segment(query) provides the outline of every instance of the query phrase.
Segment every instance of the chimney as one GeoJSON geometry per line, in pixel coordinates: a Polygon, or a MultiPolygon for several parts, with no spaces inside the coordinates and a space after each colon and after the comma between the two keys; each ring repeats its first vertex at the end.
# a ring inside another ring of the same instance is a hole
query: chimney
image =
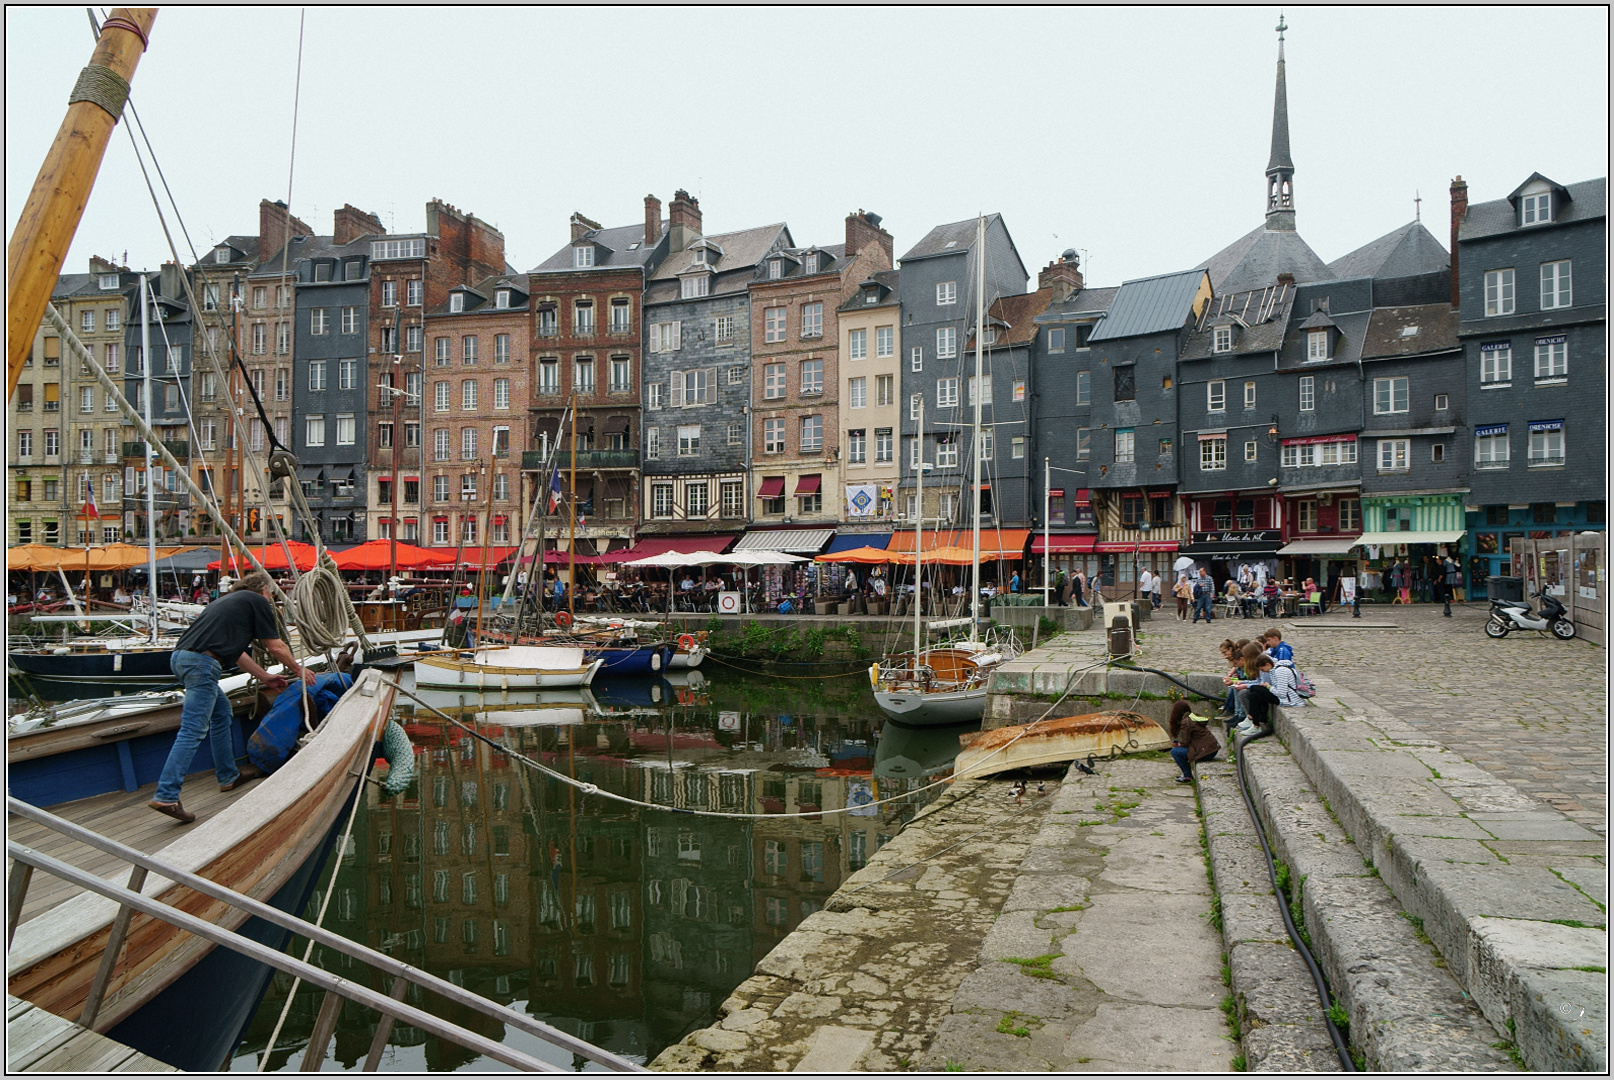
{"type": "Polygon", "coordinates": [[[184,299],[185,291],[181,267],[176,263],[169,261],[161,264],[157,293],[160,296],[172,299],[184,299]]]}
{"type": "Polygon", "coordinates": [[[1061,256],[1059,261],[1051,263],[1038,274],[1038,289],[1048,287],[1052,289],[1052,301],[1056,303],[1064,301],[1083,288],[1084,280],[1079,268],[1079,259],[1075,249],[1067,249],[1061,256]]]}
{"type": "Polygon", "coordinates": [[[290,226],[290,235],[313,236],[313,230],[299,219],[290,215],[286,204],[279,200],[260,200],[259,259],[265,259],[281,251],[288,241],[287,227],[290,226]]]}
{"type": "Polygon", "coordinates": [[[111,260],[92,255],[89,260],[89,272],[97,275],[101,274],[127,271],[127,267],[120,266],[111,260]]]}
{"type": "Polygon", "coordinates": [[[659,241],[661,234],[661,201],[653,195],[646,195],[644,202],[645,213],[644,222],[644,235],[643,244],[645,248],[653,248],[659,241]]]}
{"type": "Polygon", "coordinates": [[[880,227],[881,215],[859,209],[856,213],[848,215],[845,222],[845,255],[850,259],[872,242],[885,250],[884,268],[893,266],[894,245],[893,236],[880,227]]]}
{"type": "Polygon", "coordinates": [[[685,250],[692,241],[702,235],[702,216],[697,199],[691,196],[683,189],[677,189],[669,208],[669,226],[670,248],[673,253],[685,250]]]}
{"type": "Polygon", "coordinates": [[[1459,234],[1460,226],[1465,217],[1468,206],[1467,185],[1459,174],[1453,181],[1450,188],[1451,215],[1450,230],[1450,291],[1451,306],[1455,309],[1460,307],[1459,268],[1459,234]]]}
{"type": "Polygon", "coordinates": [[[586,217],[579,212],[574,212],[570,219],[571,240],[575,241],[581,238],[589,232],[598,230],[602,228],[600,224],[586,217]]]}
{"type": "Polygon", "coordinates": [[[345,245],[366,235],[384,235],[387,231],[376,215],[361,210],[349,204],[345,204],[334,213],[333,240],[336,245],[345,245]]]}

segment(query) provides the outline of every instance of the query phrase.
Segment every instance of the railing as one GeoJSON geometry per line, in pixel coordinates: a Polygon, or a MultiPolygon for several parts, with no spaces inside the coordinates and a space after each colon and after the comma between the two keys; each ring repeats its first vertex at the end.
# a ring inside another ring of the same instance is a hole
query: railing
{"type": "Polygon", "coordinates": [[[33,871],[37,869],[121,904],[78,1024],[92,1028],[103,1002],[134,913],[140,912],[326,990],[303,1056],[305,1070],[317,1069],[334,1032],[342,1006],[348,1001],[378,1011],[382,1016],[362,1069],[376,1072],[397,1020],[506,1065],[526,1071],[559,1072],[564,1069],[405,1003],[402,999],[411,985],[616,1072],[644,1072],[642,1067],[555,1028],[260,901],[183,870],[8,796],[8,811],[133,866],[126,888],[12,841],[6,845],[13,864],[8,885],[8,949],[16,929],[33,871]],[[366,964],[393,979],[389,994],[383,994],[183,912],[141,892],[150,871],[366,964]]]}
{"type": "MultiPolygon", "coordinates": [[[[189,459],[189,443],[185,441],[164,440],[164,446],[178,459],[189,459]]],[[[142,440],[122,443],[123,457],[144,457],[146,443],[142,440]]]]}
{"type": "MultiPolygon", "coordinates": [[[[634,469],[640,466],[640,451],[636,449],[604,449],[600,450],[581,450],[577,452],[577,469],[634,469]]],[[[545,467],[544,454],[539,451],[527,451],[522,454],[522,470],[537,470],[545,467]]],[[[566,469],[571,468],[571,454],[569,450],[563,449],[553,454],[555,467],[566,469]]]]}

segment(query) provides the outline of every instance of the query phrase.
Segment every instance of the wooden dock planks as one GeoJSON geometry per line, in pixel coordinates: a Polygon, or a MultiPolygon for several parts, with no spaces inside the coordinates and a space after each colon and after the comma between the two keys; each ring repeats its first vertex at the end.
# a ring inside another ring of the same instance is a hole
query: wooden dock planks
{"type": "Polygon", "coordinates": [[[178,1072],[175,1068],[8,994],[7,999],[6,1072],[56,1072],[79,1073],[120,1072],[178,1072]]]}

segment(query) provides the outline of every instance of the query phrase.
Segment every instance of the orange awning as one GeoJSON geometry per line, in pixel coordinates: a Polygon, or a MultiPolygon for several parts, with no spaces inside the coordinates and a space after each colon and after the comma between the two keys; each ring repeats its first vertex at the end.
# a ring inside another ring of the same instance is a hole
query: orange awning
{"type": "Polygon", "coordinates": [[[817,556],[815,561],[835,563],[884,564],[896,561],[887,549],[864,546],[859,548],[817,556]]]}
{"type": "MultiPolygon", "coordinates": [[[[59,548],[42,545],[32,545],[10,549],[7,553],[8,569],[29,569],[39,571],[48,571],[57,569],[102,571],[123,570],[147,564],[150,557],[147,548],[121,543],[88,548],[59,548]]],[[[164,559],[185,550],[179,547],[156,548],[156,559],[164,559]]]]}
{"type": "MultiPolygon", "coordinates": [[[[1027,540],[1032,532],[1028,529],[983,529],[981,533],[981,558],[985,561],[1022,558],[1027,540]]],[[[925,532],[924,537],[927,563],[932,560],[931,552],[947,548],[961,549],[967,558],[972,547],[972,530],[960,529],[947,531],[925,532]]],[[[914,534],[910,531],[900,531],[893,535],[889,547],[892,552],[912,552],[914,548],[914,534]]]]}

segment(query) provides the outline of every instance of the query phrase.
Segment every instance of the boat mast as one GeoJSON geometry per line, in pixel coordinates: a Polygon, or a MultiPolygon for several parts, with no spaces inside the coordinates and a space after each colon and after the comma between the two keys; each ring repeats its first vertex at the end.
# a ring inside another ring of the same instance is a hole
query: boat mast
{"type": "Polygon", "coordinates": [[[913,667],[916,673],[920,662],[922,626],[921,620],[922,598],[923,504],[922,480],[925,469],[923,435],[924,411],[924,393],[919,395],[915,444],[918,450],[918,459],[915,463],[916,490],[914,599],[915,618],[913,667]]]}
{"type": "Polygon", "coordinates": [[[482,535],[480,565],[477,577],[476,595],[477,603],[476,642],[479,648],[482,644],[483,619],[487,603],[484,594],[484,586],[487,567],[488,537],[491,527],[493,496],[493,479],[497,465],[496,449],[490,456],[488,472],[488,492],[484,525],[482,535]]]}
{"type": "Polygon", "coordinates": [[[58,133],[41,167],[8,244],[8,397],[14,393],[72,240],[80,222],[115,125],[127,100],[130,82],[147,43],[157,8],[119,8],[105,20],[88,64],[80,74],[58,133]]]}
{"type": "MultiPolygon", "coordinates": [[[[158,636],[157,596],[157,578],[155,548],[155,486],[153,474],[153,451],[149,438],[144,446],[147,514],[148,584],[150,596],[151,642],[155,643],[158,636]]],[[[150,286],[148,277],[142,272],[140,279],[141,330],[144,409],[146,425],[150,429],[152,405],[152,371],[154,359],[151,353],[149,315],[150,286]]]]}
{"type": "Polygon", "coordinates": [[[568,613],[575,614],[575,574],[576,480],[576,463],[578,419],[576,409],[576,395],[572,400],[572,423],[570,435],[568,514],[568,564],[567,587],[568,613]]]}
{"type": "Polygon", "coordinates": [[[973,437],[971,441],[971,455],[973,459],[972,484],[972,553],[970,642],[977,642],[979,634],[980,610],[980,524],[981,502],[980,476],[982,399],[984,394],[982,372],[982,355],[984,332],[984,264],[985,258],[984,241],[985,237],[984,217],[978,215],[976,250],[977,288],[977,317],[975,327],[975,365],[972,391],[973,403],[973,437]]]}
{"type": "MultiPolygon", "coordinates": [[[[391,497],[391,521],[389,527],[389,561],[390,565],[389,582],[396,579],[398,571],[397,546],[400,525],[399,512],[399,490],[403,481],[403,466],[400,439],[402,432],[400,413],[403,375],[401,354],[392,357],[391,402],[392,406],[391,449],[390,455],[392,468],[391,497]]],[[[401,332],[395,331],[395,340],[401,332]]]]}

